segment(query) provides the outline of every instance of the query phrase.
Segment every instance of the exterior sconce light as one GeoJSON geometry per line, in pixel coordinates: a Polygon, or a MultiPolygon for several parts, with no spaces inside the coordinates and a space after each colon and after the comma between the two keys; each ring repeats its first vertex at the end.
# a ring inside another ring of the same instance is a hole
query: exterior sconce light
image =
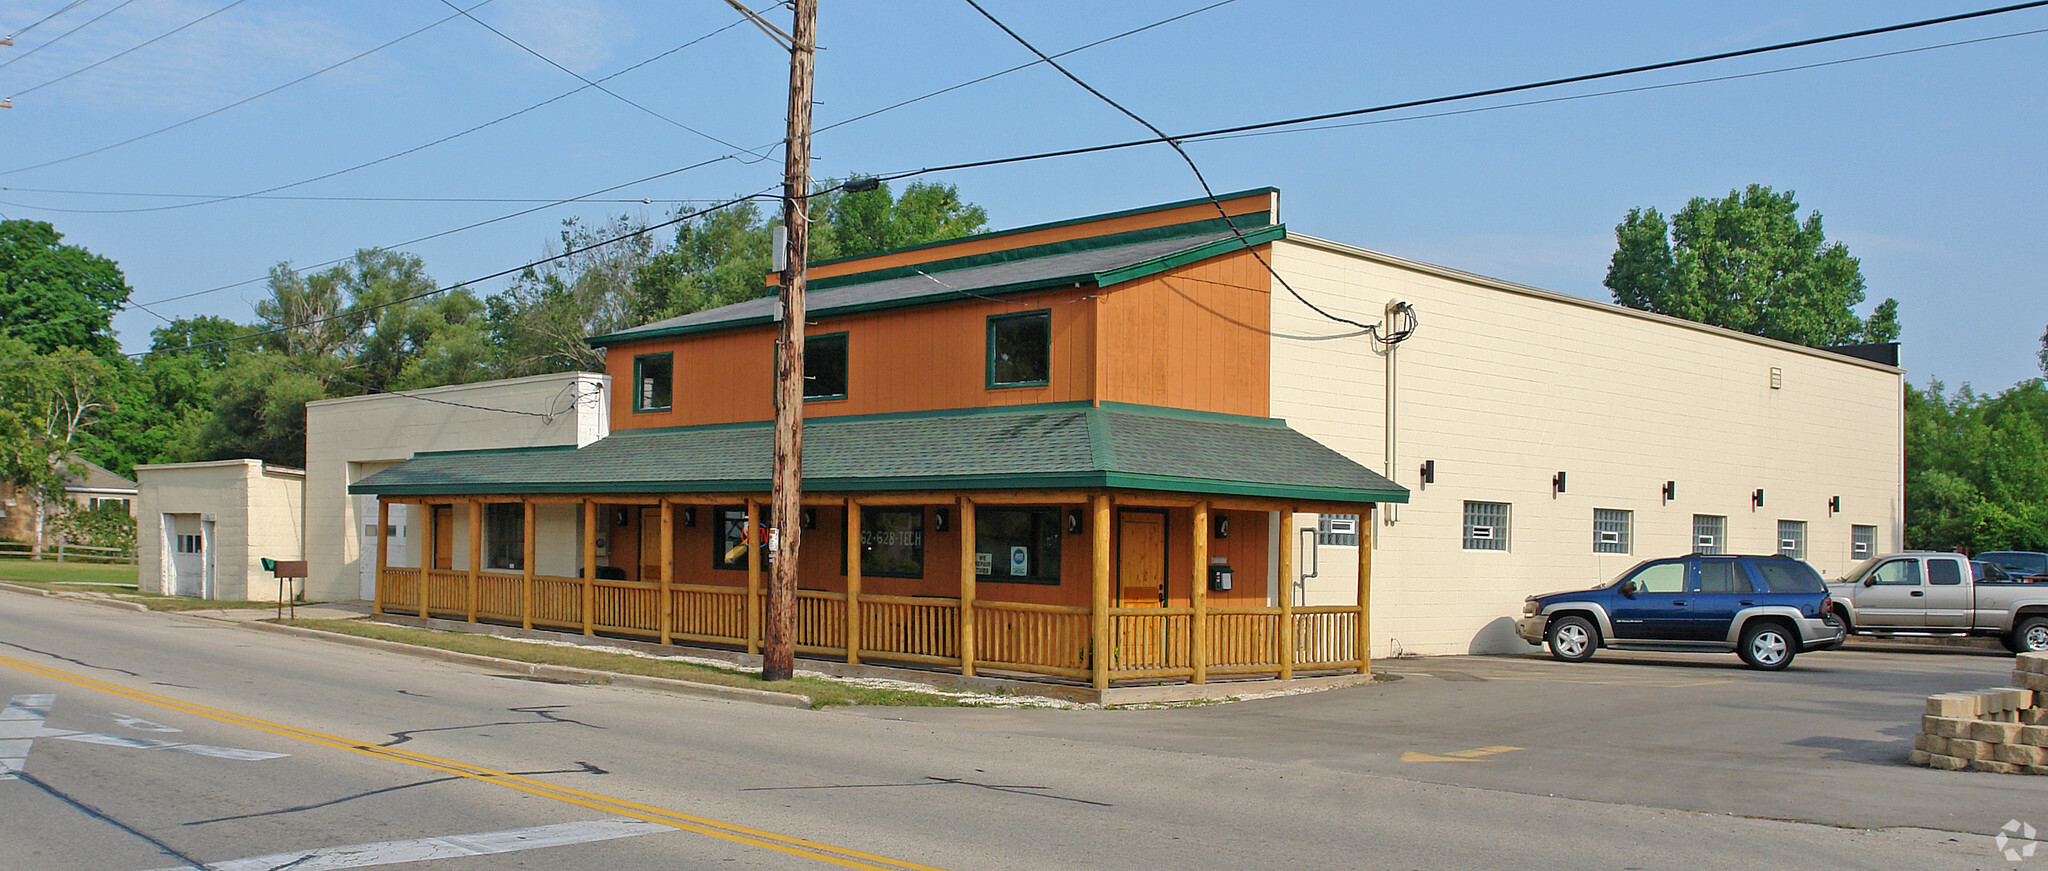
{"type": "Polygon", "coordinates": [[[1080,509],[1069,509],[1066,515],[1066,530],[1068,534],[1080,534],[1084,528],[1083,513],[1080,509]]]}
{"type": "Polygon", "coordinates": [[[1218,539],[1228,539],[1230,535],[1230,530],[1231,524],[1228,516],[1219,514],[1215,519],[1214,524],[1214,536],[1218,539]]]}
{"type": "Polygon", "coordinates": [[[937,508],[934,513],[934,530],[937,532],[947,532],[949,529],[949,511],[945,508],[937,508]]]}
{"type": "Polygon", "coordinates": [[[1419,475],[1419,482],[1423,485],[1434,483],[1434,475],[1435,465],[1434,460],[1424,460],[1420,468],[1419,475]]]}
{"type": "Polygon", "coordinates": [[[816,529],[817,515],[815,508],[803,508],[800,512],[800,528],[808,530],[816,529]]]}
{"type": "Polygon", "coordinates": [[[628,525],[630,521],[629,509],[622,507],[615,509],[614,524],[616,526],[623,527],[628,525]]]}
{"type": "Polygon", "coordinates": [[[1552,482],[1553,490],[1553,494],[1563,494],[1566,490],[1567,475],[1565,471],[1558,471],[1554,476],[1552,482]]]}
{"type": "Polygon", "coordinates": [[[1764,504],[1764,489],[1758,488],[1752,493],[1752,502],[1753,508],[1761,508],[1764,504]]]}
{"type": "Polygon", "coordinates": [[[682,524],[686,527],[694,527],[696,524],[696,510],[694,506],[685,506],[681,513],[682,524]]]}
{"type": "Polygon", "coordinates": [[[1675,480],[1665,482],[1662,489],[1662,498],[1665,504],[1675,500],[1675,480]]]}
{"type": "Polygon", "coordinates": [[[1840,497],[1838,496],[1831,496],[1828,503],[1828,508],[1831,516],[1840,512],[1840,497]]]}

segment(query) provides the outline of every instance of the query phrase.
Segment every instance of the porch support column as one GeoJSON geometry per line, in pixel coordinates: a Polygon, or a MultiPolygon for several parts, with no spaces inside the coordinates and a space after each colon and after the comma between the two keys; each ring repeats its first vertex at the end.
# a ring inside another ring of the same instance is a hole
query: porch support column
{"type": "Polygon", "coordinates": [[[425,517],[425,534],[423,538],[423,556],[419,577],[419,618],[426,619],[430,614],[429,604],[430,574],[435,568],[439,560],[438,529],[438,511],[433,503],[416,503],[416,507],[423,510],[425,517]]]}
{"type": "Polygon", "coordinates": [[[850,664],[860,663],[861,626],[859,598],[861,594],[862,579],[861,558],[861,513],[858,501],[850,498],[844,502],[845,519],[844,530],[847,586],[845,607],[846,627],[846,661],[850,664]]]}
{"type": "Polygon", "coordinates": [[[1189,652],[1192,670],[1191,683],[1206,684],[1208,651],[1207,585],[1210,503],[1205,500],[1196,504],[1192,510],[1192,565],[1190,595],[1193,612],[1189,652]]]}
{"type": "Polygon", "coordinates": [[[468,533],[468,569],[466,599],[466,620],[471,623],[477,622],[482,544],[482,503],[478,501],[466,502],[468,533]]]}
{"type": "Polygon", "coordinates": [[[1356,635],[1357,673],[1370,673],[1370,659],[1369,602],[1370,595],[1373,553],[1376,542],[1376,527],[1372,521],[1377,505],[1365,504],[1361,513],[1361,533],[1357,596],[1356,635]]]}
{"type": "Polygon", "coordinates": [[[1287,680],[1293,677],[1295,650],[1294,587],[1296,550],[1298,538],[1294,530],[1295,517],[1292,507],[1288,506],[1279,511],[1278,533],[1280,537],[1276,581],[1279,612],[1278,643],[1279,680],[1287,680]]]}
{"type": "Polygon", "coordinates": [[[530,498],[523,498],[522,564],[521,624],[524,629],[532,629],[534,566],[537,548],[536,541],[537,530],[536,505],[530,498]]]}
{"type": "Polygon", "coordinates": [[[659,536],[660,584],[660,621],[659,642],[664,645],[672,643],[672,589],[674,582],[674,503],[664,497],[660,504],[659,536]]]}
{"type": "Polygon", "coordinates": [[[1110,502],[1107,494],[1098,494],[1092,498],[1091,536],[1092,540],[1092,576],[1091,619],[1093,684],[1098,691],[1108,689],[1111,652],[1111,624],[1110,620],[1111,588],[1110,580],[1111,558],[1110,502]]]}
{"type": "Polygon", "coordinates": [[[378,505],[376,560],[373,593],[373,614],[381,616],[384,612],[384,604],[386,597],[385,573],[388,567],[389,547],[387,533],[390,522],[390,504],[379,497],[378,505]]]}
{"type": "Polygon", "coordinates": [[[583,635],[594,636],[594,584],[597,565],[596,542],[598,535],[599,512],[596,501],[587,498],[583,501],[584,517],[584,529],[581,618],[583,635]]]}
{"type": "Polygon", "coordinates": [[[976,626],[975,603],[978,577],[976,573],[976,542],[977,532],[974,503],[964,495],[957,498],[955,526],[959,540],[960,561],[958,641],[962,675],[969,676],[975,675],[976,645],[976,626]]]}
{"type": "Polygon", "coordinates": [[[760,654],[761,629],[760,596],[762,573],[762,550],[767,544],[766,536],[759,530],[759,504],[750,498],[746,503],[746,515],[743,541],[747,541],[747,587],[745,611],[746,615],[746,644],[748,654],[760,654]]]}

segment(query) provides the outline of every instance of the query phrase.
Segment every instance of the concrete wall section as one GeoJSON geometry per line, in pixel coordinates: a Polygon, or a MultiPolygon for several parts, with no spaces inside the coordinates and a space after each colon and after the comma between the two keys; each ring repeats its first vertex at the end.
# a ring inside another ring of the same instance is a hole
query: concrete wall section
{"type": "MultiPolygon", "coordinates": [[[[1804,559],[1830,577],[1852,565],[1851,526],[1875,526],[1877,551],[1898,549],[1902,533],[1901,371],[1865,361],[1465,274],[1297,236],[1274,246],[1274,264],[1296,289],[1327,310],[1368,323],[1382,321],[1391,299],[1414,304],[1421,328],[1391,356],[1351,328],[1324,319],[1284,292],[1275,292],[1272,415],[1412,489],[1411,503],[1384,510],[1374,559],[1372,615],[1374,652],[1466,653],[1522,649],[1508,628],[1525,595],[1599,583],[1645,558],[1692,552],[1694,515],[1725,517],[1725,552],[1776,553],[1780,520],[1805,523],[1804,559]],[[1507,504],[1505,549],[1466,549],[1463,514],[1467,501],[1507,504]],[[1627,553],[1595,553],[1595,509],[1628,512],[1627,553]],[[1435,461],[1435,483],[1420,484],[1419,466],[1435,461]],[[1566,473],[1564,493],[1553,492],[1553,477],[1566,473]],[[1674,482],[1676,499],[1663,499],[1665,482],[1674,482]]],[[[1356,557],[1325,545],[1320,578],[1306,582],[1308,601],[1349,595],[1356,557]]]]}
{"type": "Polygon", "coordinates": [[[305,475],[301,470],[270,466],[253,459],[138,466],[137,535],[140,590],[147,593],[191,595],[220,600],[275,601],[280,593],[273,576],[262,568],[261,559],[294,560],[303,558],[301,522],[305,475]],[[201,547],[180,549],[180,536],[199,535],[201,547]]]}
{"type": "MultiPolygon", "coordinates": [[[[555,445],[585,446],[608,434],[609,377],[591,373],[564,373],[412,391],[404,395],[378,394],[308,403],[306,541],[310,565],[309,596],[325,600],[349,600],[368,597],[361,560],[366,555],[364,528],[375,524],[375,516],[362,510],[362,502],[346,495],[347,486],[419,452],[555,445]]],[[[412,526],[414,548],[427,526],[420,517],[412,526]]]]}

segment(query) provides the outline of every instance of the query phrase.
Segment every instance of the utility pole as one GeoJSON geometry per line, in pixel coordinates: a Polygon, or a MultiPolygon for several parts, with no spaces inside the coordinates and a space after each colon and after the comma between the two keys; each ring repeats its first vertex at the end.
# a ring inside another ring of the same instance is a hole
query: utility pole
{"type": "Polygon", "coordinates": [[[809,157],[817,0],[794,0],[786,148],[784,214],[787,260],[781,279],[775,407],[775,431],[770,523],[777,532],[765,617],[762,678],[769,681],[790,679],[794,669],[794,612],[800,540],[805,291],[808,235],[809,157]]]}

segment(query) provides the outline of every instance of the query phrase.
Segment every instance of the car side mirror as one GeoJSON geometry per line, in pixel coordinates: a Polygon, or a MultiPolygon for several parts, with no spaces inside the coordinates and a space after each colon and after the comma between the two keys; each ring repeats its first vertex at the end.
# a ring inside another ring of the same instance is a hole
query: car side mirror
{"type": "Polygon", "coordinates": [[[1626,597],[1632,597],[1637,593],[1638,589],[1636,583],[1632,580],[1623,583],[1619,588],[1620,594],[1626,597]]]}
{"type": "Polygon", "coordinates": [[[1870,577],[1866,577],[1861,583],[1862,586],[1869,587],[1874,586],[1876,582],[1876,578],[1874,576],[1870,577]]]}

